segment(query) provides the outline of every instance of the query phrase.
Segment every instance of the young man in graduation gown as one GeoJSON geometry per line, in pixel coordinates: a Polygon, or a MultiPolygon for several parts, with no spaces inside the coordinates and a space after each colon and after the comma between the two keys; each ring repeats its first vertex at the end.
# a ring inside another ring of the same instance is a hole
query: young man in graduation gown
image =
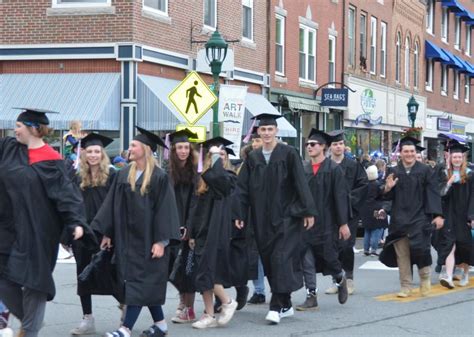
{"type": "Polygon", "coordinates": [[[325,133],[316,129],[312,129],[305,145],[311,161],[304,164],[304,169],[315,203],[317,215],[315,219],[315,226],[304,236],[305,248],[303,260],[303,268],[305,285],[307,289],[307,297],[304,303],[296,308],[301,311],[314,309],[318,308],[317,293],[316,272],[321,272],[325,275],[331,275],[338,289],[338,299],[341,304],[346,303],[348,296],[347,283],[338,256],[337,245],[339,239],[345,240],[349,239],[351,233],[348,224],[350,212],[349,207],[349,192],[340,166],[325,156],[330,137],[325,133]]]}
{"type": "Polygon", "coordinates": [[[305,177],[301,160],[295,149],[289,146],[279,143],[275,137],[278,131],[276,119],[282,116],[267,114],[261,114],[255,117],[259,122],[258,132],[262,138],[263,144],[262,148],[252,151],[243,165],[238,178],[239,196],[241,206],[236,217],[236,227],[242,228],[247,217],[249,208],[251,220],[254,227],[257,244],[267,278],[271,287],[272,295],[270,306],[266,319],[272,323],[278,324],[281,318],[290,316],[294,314],[291,302],[291,292],[295,291],[302,287],[302,272],[300,262],[303,230],[313,227],[315,214],[313,198],[305,177]]]}
{"type": "MultiPolygon", "coordinates": [[[[365,170],[360,163],[345,156],[345,143],[343,130],[336,130],[328,133],[331,137],[331,159],[340,165],[347,185],[350,191],[350,206],[352,214],[349,220],[349,226],[351,234],[350,240],[345,241],[339,240],[339,260],[340,260],[347,279],[348,292],[350,296],[354,291],[354,284],[353,280],[354,274],[354,249],[356,238],[360,210],[363,205],[368,186],[368,178],[365,170]]],[[[339,288],[335,284],[326,290],[326,294],[336,294],[339,288]]]]}
{"type": "Polygon", "coordinates": [[[420,280],[420,291],[422,296],[426,296],[431,289],[430,274],[430,267],[432,262],[431,253],[431,235],[434,227],[439,230],[443,225],[441,200],[438,182],[433,174],[433,170],[428,166],[416,161],[416,146],[419,141],[411,137],[406,137],[400,140],[400,154],[401,160],[396,167],[391,168],[391,172],[387,177],[383,192],[387,200],[392,200],[391,221],[389,228],[389,234],[379,260],[389,267],[399,267],[401,289],[397,296],[403,298],[411,296],[412,274],[412,265],[417,264],[420,280]]]}

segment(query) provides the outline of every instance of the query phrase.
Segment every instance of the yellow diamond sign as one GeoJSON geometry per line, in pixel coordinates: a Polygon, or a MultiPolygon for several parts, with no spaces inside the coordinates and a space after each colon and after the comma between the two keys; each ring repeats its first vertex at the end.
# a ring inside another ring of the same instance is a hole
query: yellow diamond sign
{"type": "Polygon", "coordinates": [[[212,92],[205,82],[201,78],[195,71],[189,73],[183,81],[170,93],[168,97],[179,113],[184,117],[188,124],[193,125],[208,112],[211,107],[216,103],[217,99],[216,95],[212,92]]]}

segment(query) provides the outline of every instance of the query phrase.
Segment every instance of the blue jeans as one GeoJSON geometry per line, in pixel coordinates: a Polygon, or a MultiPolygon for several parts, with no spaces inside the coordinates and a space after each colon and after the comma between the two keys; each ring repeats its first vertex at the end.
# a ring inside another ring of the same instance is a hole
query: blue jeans
{"type": "Polygon", "coordinates": [[[378,248],[378,244],[382,236],[382,234],[384,230],[383,228],[378,228],[374,229],[364,229],[364,251],[369,253],[369,249],[370,247],[370,251],[375,252],[378,248]]]}
{"type": "MultiPolygon", "coordinates": [[[[142,308],[141,306],[127,305],[123,325],[129,329],[132,330],[137,320],[142,308]]],[[[164,320],[164,315],[161,304],[155,306],[148,306],[150,312],[152,316],[154,323],[164,320]]]]}
{"type": "Polygon", "coordinates": [[[260,258],[258,260],[258,279],[254,280],[253,281],[254,289],[254,293],[262,295],[265,295],[265,289],[264,276],[264,272],[263,265],[260,258]]]}

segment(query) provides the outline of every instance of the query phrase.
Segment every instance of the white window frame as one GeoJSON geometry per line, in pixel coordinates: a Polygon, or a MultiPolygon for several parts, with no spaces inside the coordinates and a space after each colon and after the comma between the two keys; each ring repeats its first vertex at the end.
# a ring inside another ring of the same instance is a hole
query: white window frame
{"type": "Polygon", "coordinates": [[[413,87],[418,90],[419,74],[420,73],[419,66],[419,53],[420,55],[419,48],[419,44],[417,40],[415,43],[414,56],[413,75],[413,87]]]}
{"type": "Polygon", "coordinates": [[[143,9],[147,11],[148,11],[161,15],[168,16],[168,10],[169,0],[164,0],[165,2],[165,11],[160,10],[149,6],[145,5],[145,0],[142,1],[143,5],[143,9]]]}
{"type": "Polygon", "coordinates": [[[376,74],[377,66],[377,26],[378,22],[377,18],[371,16],[371,33],[370,40],[371,38],[370,47],[370,73],[375,75],[376,74]]]}
{"type": "Polygon", "coordinates": [[[381,24],[381,38],[380,59],[380,77],[385,78],[386,76],[386,67],[387,61],[386,63],[387,57],[386,51],[387,33],[387,23],[386,23],[382,21],[381,24]]]}
{"type": "Polygon", "coordinates": [[[254,4],[253,0],[242,0],[242,38],[244,40],[252,42],[254,41],[254,8],[253,4],[254,4]],[[250,8],[251,12],[250,29],[250,33],[251,37],[246,37],[243,35],[244,29],[244,9],[243,7],[247,7],[250,8]]]}
{"type": "Polygon", "coordinates": [[[470,56],[471,56],[471,28],[466,25],[466,33],[465,40],[466,38],[465,45],[465,55],[470,56]]]}
{"type": "Polygon", "coordinates": [[[454,81],[453,98],[456,100],[460,99],[459,98],[459,89],[460,75],[458,71],[453,70],[454,74],[454,81]]]}
{"type": "Polygon", "coordinates": [[[449,39],[449,12],[447,8],[443,7],[442,9],[441,20],[441,38],[442,42],[448,43],[449,39]]]}
{"type": "Polygon", "coordinates": [[[468,75],[464,75],[465,84],[464,85],[464,101],[465,103],[469,103],[470,101],[470,79],[468,75]]]}
{"type": "Polygon", "coordinates": [[[454,47],[456,50],[460,50],[461,46],[461,21],[460,17],[455,16],[455,42],[454,47]]]}
{"type": "MultiPolygon", "coordinates": [[[[316,68],[316,38],[317,30],[304,25],[300,24],[298,29],[303,29],[304,33],[304,48],[303,52],[305,55],[305,77],[299,77],[300,82],[301,81],[310,83],[315,84],[316,82],[317,69],[316,68]],[[308,72],[309,74],[309,61],[308,61],[310,54],[308,50],[309,33],[312,32],[313,34],[313,43],[314,71],[314,80],[309,79],[308,72]]],[[[298,72],[299,74],[299,69],[298,72]]]]}
{"type": "MultiPolygon", "coordinates": [[[[328,82],[332,82],[336,81],[336,52],[337,40],[336,36],[332,35],[329,35],[329,42],[328,49],[329,53],[328,57],[328,82]],[[333,65],[332,78],[331,80],[330,66],[331,62],[333,65]],[[333,50],[331,54],[331,50],[330,46],[332,41],[333,50]],[[329,56],[330,55],[332,55],[332,60],[329,56]]],[[[336,87],[334,86],[336,85],[332,84],[328,86],[331,87],[336,87]]]]}
{"type": "Polygon", "coordinates": [[[55,8],[76,8],[80,7],[84,8],[91,7],[107,7],[111,6],[111,1],[113,0],[107,0],[103,3],[83,3],[79,2],[75,3],[60,3],[60,0],[52,0],[52,7],[55,8]]]}
{"type": "Polygon", "coordinates": [[[208,25],[205,21],[206,12],[205,11],[206,5],[206,1],[208,1],[209,0],[204,0],[203,3],[203,25],[210,30],[214,31],[216,29],[217,25],[217,17],[218,1],[216,0],[211,0],[215,9],[214,14],[214,26],[208,25]]]}
{"type": "Polygon", "coordinates": [[[447,65],[441,64],[441,95],[443,96],[447,96],[448,92],[448,69],[447,65]]]}
{"type": "Polygon", "coordinates": [[[396,83],[400,84],[401,62],[401,35],[399,31],[397,34],[396,46],[395,59],[395,79],[396,83]]]}
{"type": "Polygon", "coordinates": [[[281,15],[277,14],[276,15],[276,20],[281,20],[281,26],[280,24],[281,30],[280,34],[281,38],[281,44],[278,43],[275,37],[275,44],[277,45],[281,45],[282,52],[282,56],[281,63],[282,70],[281,72],[276,69],[276,64],[277,53],[275,48],[275,73],[278,75],[284,76],[285,74],[285,17],[281,15]]]}
{"type": "Polygon", "coordinates": [[[432,92],[433,90],[433,72],[434,64],[432,60],[431,59],[427,59],[426,62],[426,67],[425,72],[426,70],[425,79],[426,79],[425,84],[425,90],[432,92]]]}
{"type": "Polygon", "coordinates": [[[426,31],[431,34],[433,34],[434,20],[434,0],[427,0],[427,4],[426,21],[426,31]]]}
{"type": "Polygon", "coordinates": [[[404,77],[405,82],[404,83],[406,87],[410,87],[410,47],[411,41],[410,37],[407,36],[405,40],[405,51],[404,55],[405,61],[405,70],[404,77]]]}
{"type": "Polygon", "coordinates": [[[363,12],[361,12],[359,18],[359,33],[360,45],[359,58],[361,57],[365,57],[367,63],[367,13],[363,12]],[[365,19],[365,27],[362,27],[361,20],[363,16],[365,19]],[[362,48],[362,44],[364,44],[364,48],[362,48]]]}
{"type": "Polygon", "coordinates": [[[348,31],[349,46],[348,59],[348,64],[353,68],[355,68],[356,64],[356,41],[355,37],[356,31],[355,26],[356,28],[356,11],[355,7],[350,6],[348,12],[348,26],[349,24],[348,31]],[[351,24],[350,18],[352,12],[352,27],[351,24]]]}

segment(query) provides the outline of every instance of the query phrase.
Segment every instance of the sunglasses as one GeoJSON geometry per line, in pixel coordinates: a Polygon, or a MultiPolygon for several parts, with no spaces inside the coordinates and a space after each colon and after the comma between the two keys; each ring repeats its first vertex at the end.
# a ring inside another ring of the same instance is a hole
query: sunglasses
{"type": "Polygon", "coordinates": [[[306,148],[307,146],[314,147],[316,145],[321,145],[321,143],[317,142],[309,142],[305,143],[306,148]]]}

